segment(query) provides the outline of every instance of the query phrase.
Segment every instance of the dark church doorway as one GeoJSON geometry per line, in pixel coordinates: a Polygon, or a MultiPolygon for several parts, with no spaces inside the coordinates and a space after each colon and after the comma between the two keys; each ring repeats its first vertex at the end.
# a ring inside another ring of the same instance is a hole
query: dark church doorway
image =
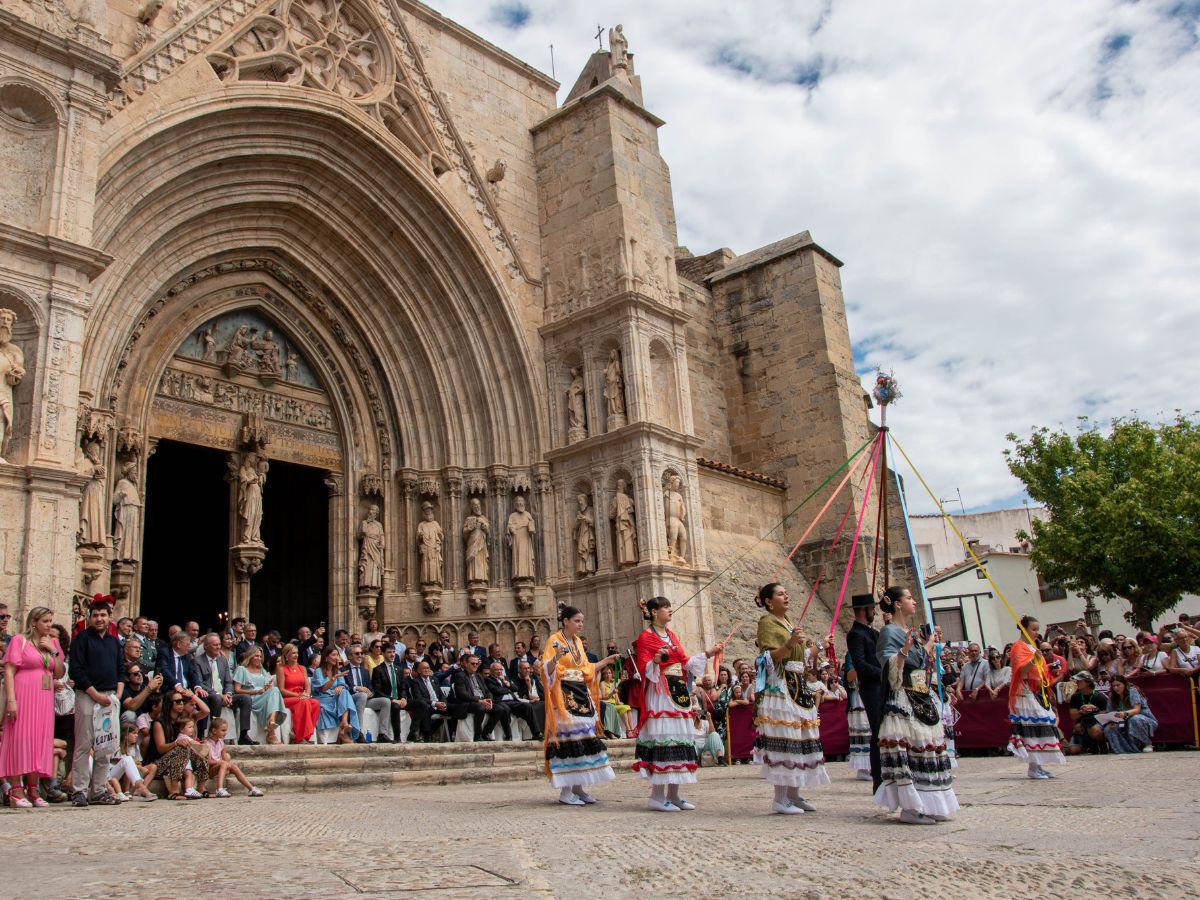
{"type": "Polygon", "coordinates": [[[278,629],[286,642],[302,624],[314,628],[328,617],[329,567],[329,493],[323,470],[271,460],[263,495],[262,538],[268,549],[262,569],[250,579],[250,618],[258,627],[260,641],[268,629],[278,629]]]}
{"type": "Polygon", "coordinates": [[[196,620],[203,631],[220,626],[219,615],[228,608],[229,514],[230,487],[225,478],[227,471],[224,452],[162,439],[147,464],[140,600],[140,612],[159,623],[160,638],[165,640],[169,624],[184,626],[187,620],[196,620]]]}

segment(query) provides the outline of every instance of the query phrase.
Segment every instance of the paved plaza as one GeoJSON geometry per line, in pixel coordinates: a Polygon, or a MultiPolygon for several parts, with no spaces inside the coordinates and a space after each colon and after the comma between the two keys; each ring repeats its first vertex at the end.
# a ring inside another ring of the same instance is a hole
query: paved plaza
{"type": "Polygon", "coordinates": [[[1054,782],[1028,782],[1022,764],[1007,758],[965,759],[956,786],[963,809],[956,821],[933,827],[895,826],[870,806],[866,786],[851,779],[843,762],[830,766],[835,784],[810,794],[821,811],[793,818],[766,814],[768,791],[750,766],[701,770],[701,784],[687,794],[700,808],[692,813],[662,814],[645,810],[643,786],[627,772],[597,791],[602,803],[582,809],[559,806],[544,782],[435,786],[230,799],[103,808],[0,812],[0,837],[7,875],[0,884],[0,895],[64,897],[391,897],[434,888],[456,897],[582,896],[589,897],[946,897],[1195,896],[1195,880],[1185,874],[1200,853],[1196,775],[1200,754],[1183,752],[1072,760],[1054,782]]]}

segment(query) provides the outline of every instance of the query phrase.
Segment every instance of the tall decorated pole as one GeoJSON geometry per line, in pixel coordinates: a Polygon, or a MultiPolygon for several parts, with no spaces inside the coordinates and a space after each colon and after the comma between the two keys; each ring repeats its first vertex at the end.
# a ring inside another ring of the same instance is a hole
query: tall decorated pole
{"type": "MultiPolygon", "coordinates": [[[[877,369],[877,375],[872,395],[880,408],[881,421],[880,428],[882,434],[881,463],[883,475],[880,479],[879,509],[879,520],[882,526],[877,530],[881,533],[883,548],[882,581],[885,588],[889,582],[890,557],[887,501],[888,492],[887,465],[887,435],[888,429],[886,421],[888,406],[903,396],[892,372],[884,373],[881,369],[877,369]]],[[[906,531],[909,526],[905,520],[906,531]]]]}

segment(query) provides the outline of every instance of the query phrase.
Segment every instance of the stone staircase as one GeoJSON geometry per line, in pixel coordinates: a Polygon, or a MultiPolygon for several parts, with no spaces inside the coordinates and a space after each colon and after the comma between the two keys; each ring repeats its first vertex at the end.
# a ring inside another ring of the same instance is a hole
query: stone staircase
{"type": "MultiPolygon", "coordinates": [[[[321,745],[227,746],[231,756],[255,785],[267,791],[324,791],[334,788],[376,787],[515,781],[544,778],[542,742],[487,741],[483,742],[321,745]]],[[[608,752],[614,768],[627,768],[633,762],[635,742],[631,740],[607,740],[608,752]]]]}

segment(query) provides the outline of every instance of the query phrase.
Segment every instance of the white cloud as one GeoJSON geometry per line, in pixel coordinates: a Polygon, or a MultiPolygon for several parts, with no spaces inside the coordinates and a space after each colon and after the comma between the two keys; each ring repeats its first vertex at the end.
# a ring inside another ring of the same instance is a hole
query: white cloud
{"type": "MultiPolygon", "coordinates": [[[[1149,417],[1197,408],[1193,386],[1200,383],[1200,247],[1200,30],[1198,0],[978,4],[854,2],[797,3],[780,0],[734,4],[703,0],[646,4],[541,0],[480,5],[476,0],[439,2],[438,10],[538,67],[548,70],[552,42],[564,96],[592,49],[596,24],[624,23],[649,108],[668,122],[659,135],[673,178],[681,242],[698,254],[725,245],[741,253],[805,228],[847,264],[842,276],[861,370],[893,366],[906,394],[891,416],[895,431],[942,497],[960,487],[969,508],[1010,500],[1021,489],[1003,464],[1004,434],[1041,424],[1073,426],[1078,414],[1102,420],[1134,410],[1149,417]],[[520,28],[506,28],[500,9],[529,11],[520,28]]],[[[914,494],[915,511],[931,508],[914,494]]]]}

